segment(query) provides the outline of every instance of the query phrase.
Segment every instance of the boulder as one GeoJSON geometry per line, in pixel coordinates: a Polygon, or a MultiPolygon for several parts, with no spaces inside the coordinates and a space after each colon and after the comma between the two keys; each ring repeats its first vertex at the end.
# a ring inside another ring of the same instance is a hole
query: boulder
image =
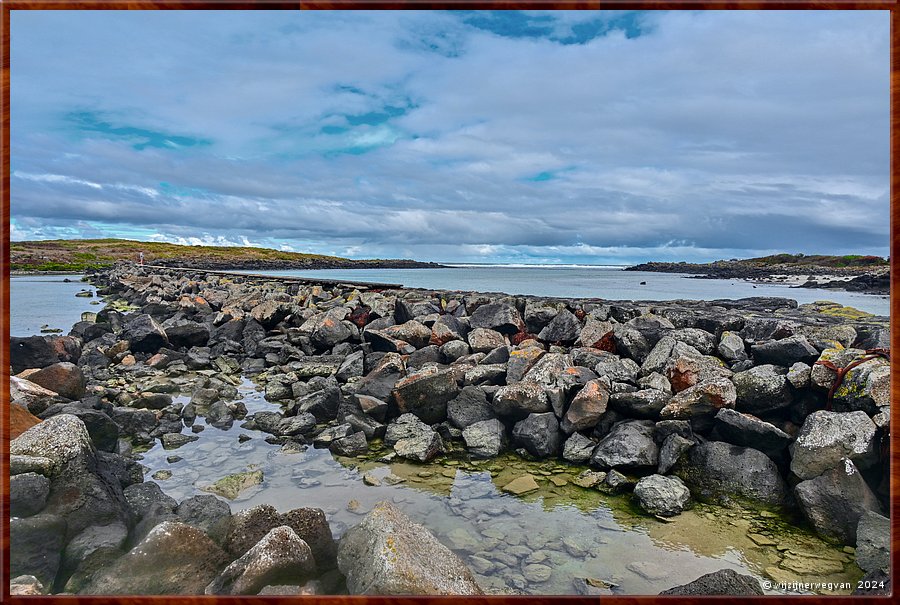
{"type": "Polygon", "coordinates": [[[9,554],[10,578],[25,574],[35,576],[44,586],[52,587],[59,570],[66,532],[66,520],[58,515],[44,513],[27,517],[14,516],[9,520],[10,543],[9,554]]]}
{"type": "Polygon", "coordinates": [[[868,468],[877,462],[879,455],[875,423],[863,412],[838,413],[820,410],[809,415],[805,420],[791,448],[791,471],[801,479],[810,479],[829,469],[842,467],[842,458],[848,458],[853,461],[857,468],[868,468]]]}
{"type": "Polygon", "coordinates": [[[859,522],[866,510],[881,514],[882,510],[877,499],[852,461],[845,459],[839,467],[828,470],[812,479],[803,481],[795,486],[794,493],[802,513],[821,536],[848,545],[856,544],[859,522]]]}
{"type": "Polygon", "coordinates": [[[312,576],[316,571],[316,565],[310,548],[290,527],[280,526],[273,529],[248,551],[230,564],[205,588],[205,594],[240,595],[255,595],[266,585],[301,584],[312,576]]]}
{"type": "Polygon", "coordinates": [[[166,521],[154,527],[140,543],[122,557],[96,573],[82,590],[80,594],[109,594],[113,595],[138,594],[202,594],[206,586],[228,561],[227,555],[202,531],[182,523],[166,521]]]}
{"type": "Polygon", "coordinates": [[[116,449],[119,436],[119,426],[106,414],[98,410],[85,407],[77,403],[58,406],[52,406],[38,417],[45,418],[59,414],[68,414],[79,418],[85,425],[93,443],[98,450],[112,452],[116,449]]]}
{"type": "Polygon", "coordinates": [[[384,421],[388,409],[388,405],[386,402],[371,396],[358,394],[356,396],[357,401],[362,412],[380,422],[384,421]]]}
{"type": "Polygon", "coordinates": [[[865,510],[861,516],[857,528],[856,537],[856,564],[867,573],[878,571],[890,574],[891,535],[890,519],[870,510],[865,510]]]}
{"type": "Polygon", "coordinates": [[[690,491],[679,478],[655,474],[640,479],[635,486],[633,492],[637,498],[640,506],[646,511],[652,514],[667,517],[675,516],[684,510],[690,499],[690,491]]]}
{"type": "Polygon", "coordinates": [[[385,436],[385,443],[393,446],[396,453],[401,457],[426,462],[434,458],[442,450],[442,442],[440,436],[428,425],[411,413],[401,414],[393,423],[388,425],[385,436]]]}
{"type": "Polygon", "coordinates": [[[57,362],[41,369],[27,376],[29,381],[56,393],[63,397],[73,400],[79,399],[84,395],[86,383],[81,368],[70,362],[57,362]]]}
{"type": "Polygon", "coordinates": [[[659,459],[659,464],[657,470],[658,474],[663,475],[668,473],[686,451],[695,445],[694,441],[681,435],[676,433],[672,433],[665,437],[660,448],[659,459]]]}
{"type": "Polygon", "coordinates": [[[527,331],[534,334],[538,333],[554,320],[561,311],[565,310],[563,306],[557,303],[550,303],[546,301],[536,301],[528,300],[525,305],[524,318],[527,331]]]}
{"type": "Polygon", "coordinates": [[[719,410],[715,417],[717,432],[724,440],[737,445],[755,448],[772,457],[780,455],[788,446],[792,440],[791,436],[775,426],[752,415],[739,412],[732,409],[723,408],[719,410]]]}
{"type": "Polygon", "coordinates": [[[754,361],[758,364],[770,364],[789,367],[797,362],[813,363],[820,354],[804,335],[794,335],[778,340],[772,340],[751,346],[751,351],[754,361]]]}
{"type": "Polygon", "coordinates": [[[442,544],[424,527],[413,522],[395,506],[387,502],[380,502],[359,524],[347,530],[340,542],[338,553],[338,567],[346,577],[349,594],[380,595],[479,595],[483,593],[469,570],[458,557],[442,544]]]}
{"type": "Polygon", "coordinates": [[[561,425],[562,430],[568,434],[594,427],[606,411],[610,396],[609,383],[600,379],[588,381],[575,396],[564,416],[561,425]]]}
{"type": "Polygon", "coordinates": [[[255,306],[250,311],[250,316],[260,325],[265,329],[270,329],[274,327],[290,313],[291,309],[291,305],[282,301],[272,300],[267,300],[255,306]]]}
{"type": "MultiPolygon", "coordinates": [[[[670,401],[672,397],[668,392],[654,388],[646,388],[630,392],[618,392],[611,395],[609,401],[611,407],[629,417],[652,419],[658,418],[661,411],[670,401]]],[[[655,374],[663,380],[666,379],[660,375],[655,374]]]]}
{"type": "Polygon", "coordinates": [[[509,356],[507,366],[507,384],[512,385],[521,381],[528,372],[546,353],[544,350],[536,346],[530,346],[519,348],[509,351],[509,356]]]}
{"type": "Polygon", "coordinates": [[[639,470],[644,469],[656,468],[658,464],[659,449],[653,438],[653,422],[644,420],[628,420],[620,422],[613,426],[611,432],[600,441],[591,458],[591,464],[604,469],[615,468],[639,470]]]}
{"type": "Polygon", "coordinates": [[[557,343],[570,343],[576,340],[580,334],[581,324],[575,316],[575,315],[563,307],[556,315],[538,334],[538,338],[544,342],[557,343]]]}
{"type": "Polygon", "coordinates": [[[460,429],[464,429],[476,423],[496,418],[493,408],[488,402],[484,390],[477,386],[465,386],[456,397],[447,404],[447,418],[451,424],[460,429]]]}
{"type": "Polygon", "coordinates": [[[406,369],[402,357],[396,353],[387,353],[374,368],[354,384],[355,394],[360,395],[367,395],[385,401],[390,398],[392,390],[397,382],[405,373],[406,369]]]}
{"type": "Polygon", "coordinates": [[[664,373],[671,385],[673,392],[677,393],[697,384],[731,378],[733,373],[724,366],[720,360],[711,356],[700,356],[680,354],[671,356],[664,367],[664,373]]]}
{"type": "Polygon", "coordinates": [[[699,417],[712,417],[721,409],[734,407],[737,395],[734,384],[726,378],[718,378],[693,385],[675,394],[660,411],[660,419],[689,419],[699,417]]]}
{"type": "Polygon", "coordinates": [[[688,453],[674,468],[675,472],[691,489],[693,496],[705,501],[726,502],[733,498],[745,499],[772,507],[782,507],[787,501],[787,487],[774,462],[760,451],[721,442],[707,442],[690,448],[688,453]]]}
{"type": "Polygon", "coordinates": [[[32,472],[28,472],[11,476],[9,480],[10,498],[10,515],[16,517],[28,517],[38,513],[45,507],[50,490],[50,480],[42,475],[32,472]]]}
{"type": "Polygon", "coordinates": [[[476,309],[470,318],[469,323],[472,328],[486,328],[494,330],[503,334],[514,334],[524,330],[525,325],[518,311],[514,307],[501,303],[488,303],[480,306],[476,309]]]}
{"type": "Polygon", "coordinates": [[[12,404],[11,411],[11,438],[14,438],[35,424],[39,421],[33,414],[42,412],[58,400],[58,394],[52,391],[23,378],[10,376],[10,400],[12,404]]]}
{"type": "Polygon", "coordinates": [[[756,414],[768,412],[790,406],[793,401],[793,396],[787,378],[787,372],[786,368],[769,365],[760,365],[734,374],[733,381],[737,395],[736,408],[741,411],[756,414]]]}
{"type": "Polygon", "coordinates": [[[595,441],[577,432],[575,432],[568,437],[564,444],[563,448],[562,457],[566,460],[575,464],[582,464],[590,460],[592,454],[597,445],[595,441]]]}
{"type": "Polygon", "coordinates": [[[505,444],[505,427],[498,419],[493,418],[472,423],[462,429],[462,436],[470,455],[476,458],[489,458],[496,457],[502,450],[505,444]]]}
{"type": "Polygon", "coordinates": [[[393,338],[407,342],[417,349],[421,349],[429,344],[432,334],[432,330],[416,320],[410,320],[403,323],[385,328],[384,332],[393,338]]]}
{"type": "Polygon", "coordinates": [[[218,543],[223,543],[230,528],[231,520],[231,510],[228,504],[212,495],[195,495],[184,500],[173,509],[179,521],[201,530],[218,543]]]}
{"type": "Polygon", "coordinates": [[[165,330],[148,314],[139,314],[132,317],[125,322],[121,336],[128,341],[128,348],[134,352],[156,353],[161,347],[170,345],[165,330]]]}
{"type": "Polygon", "coordinates": [[[43,368],[58,362],[66,362],[77,363],[81,355],[81,346],[76,338],[68,336],[35,336],[25,337],[10,337],[10,363],[13,374],[17,374],[27,369],[38,368],[43,368]]]}
{"type": "Polygon", "coordinates": [[[723,569],[716,572],[704,575],[687,584],[678,586],[661,592],[660,595],[686,596],[710,596],[715,595],[748,596],[765,595],[757,579],[751,576],[738,573],[731,569],[723,569]]]}
{"type": "Polygon", "coordinates": [[[165,334],[173,348],[189,348],[195,346],[206,346],[210,338],[210,330],[208,325],[202,323],[191,321],[184,321],[171,326],[165,327],[165,334]]]}
{"type": "Polygon", "coordinates": [[[560,444],[560,432],[559,423],[555,415],[551,412],[533,413],[514,425],[512,435],[514,443],[523,447],[532,455],[539,458],[554,456],[559,452],[560,444]]]}
{"type": "Polygon", "coordinates": [[[483,328],[476,328],[467,334],[467,339],[468,343],[473,353],[487,353],[506,344],[506,339],[502,334],[494,330],[483,328]]]}
{"type": "Polygon", "coordinates": [[[724,359],[732,363],[748,360],[748,357],[743,339],[737,334],[726,330],[722,335],[718,344],[717,349],[718,354],[724,359]]]}
{"type": "Polygon", "coordinates": [[[492,407],[498,416],[507,416],[515,418],[522,418],[532,413],[541,413],[551,411],[550,403],[547,394],[542,386],[533,382],[524,381],[499,388],[493,396],[492,407]]]}
{"type": "Polygon", "coordinates": [[[300,327],[301,333],[307,334],[314,345],[321,350],[331,349],[336,345],[351,338],[352,333],[349,327],[341,321],[348,315],[345,307],[338,307],[327,312],[316,315],[306,320],[300,327]]]}
{"type": "Polygon", "coordinates": [[[453,371],[447,370],[427,369],[407,376],[397,382],[392,393],[397,406],[401,413],[413,413],[427,423],[432,424],[441,422],[447,419],[447,404],[458,395],[459,391],[453,371]]]}
{"type": "Polygon", "coordinates": [[[587,347],[614,353],[616,352],[614,337],[614,323],[606,321],[599,321],[595,319],[587,319],[575,343],[576,346],[587,347]]]}
{"type": "Polygon", "coordinates": [[[248,551],[274,528],[284,525],[290,527],[296,535],[309,545],[316,563],[320,570],[332,569],[336,564],[336,546],[323,511],[315,508],[299,508],[280,515],[271,505],[258,505],[235,514],[232,518],[230,530],[225,541],[226,550],[233,557],[239,557],[248,551]]]}
{"type": "Polygon", "coordinates": [[[337,455],[344,456],[353,456],[364,453],[368,451],[368,445],[365,432],[360,430],[343,437],[333,440],[329,446],[330,450],[337,455]]]}
{"type": "Polygon", "coordinates": [[[613,340],[617,353],[629,358],[640,364],[644,362],[651,350],[652,345],[642,333],[633,327],[620,324],[615,324],[613,330],[613,340]]]}

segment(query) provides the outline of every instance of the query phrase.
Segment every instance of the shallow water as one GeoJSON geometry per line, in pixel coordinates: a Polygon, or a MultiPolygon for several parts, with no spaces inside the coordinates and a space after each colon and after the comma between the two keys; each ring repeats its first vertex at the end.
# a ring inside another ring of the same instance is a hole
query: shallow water
{"type": "MultiPolygon", "coordinates": [[[[807,533],[747,511],[698,505],[666,523],[639,513],[632,507],[629,496],[613,496],[572,484],[554,485],[577,475],[583,469],[554,461],[528,463],[511,454],[488,462],[448,459],[428,464],[376,462],[373,456],[337,460],[326,448],[289,453],[264,441],[266,433],[242,429],[238,420],[228,431],[207,426],[198,440],[168,452],[158,444],[143,454],[149,481],[152,473],[164,469],[172,472],[171,478],[157,481],[166,493],[181,501],[228,474],[258,469],[263,471],[264,482],[243,492],[230,503],[233,513],[260,504],[270,504],[282,512],[298,507],[322,507],[337,538],[381,500],[390,500],[461,556],[474,571],[480,584],[488,590],[512,590],[535,594],[574,594],[574,578],[592,578],[615,584],[614,592],[625,594],[653,594],[725,567],[768,581],[765,569],[777,566],[782,557],[774,545],[761,547],[747,536],[753,532],[773,533],[777,541],[804,552],[850,561],[848,557],[807,533]],[[527,472],[533,474],[542,488],[520,498],[500,491],[500,487],[527,472]],[[532,562],[547,566],[551,573],[547,581],[527,581],[522,570],[532,562]],[[390,473],[406,480],[398,485],[367,486],[362,481],[366,472],[380,479],[390,473]],[[169,464],[166,457],[177,454],[182,460],[169,464]],[[252,437],[242,444],[237,440],[240,433],[252,437]]],[[[252,382],[244,380],[238,391],[249,412],[281,409],[265,400],[252,382]]],[[[829,575],[832,581],[852,581],[862,573],[851,563],[844,572],[829,575]]],[[[778,573],[800,578],[785,569],[778,573]]]]}
{"type": "Polygon", "coordinates": [[[778,284],[755,284],[742,280],[692,279],[683,274],[624,271],[622,267],[561,266],[490,266],[468,265],[437,269],[377,269],[274,271],[249,271],[256,274],[298,276],[326,279],[400,284],[413,288],[492,292],[503,292],[511,294],[571,298],[602,298],[612,300],[700,300],[733,299],[755,296],[775,296],[795,299],[801,304],[824,300],[835,302],[877,315],[889,316],[889,297],[822,289],[793,288],[778,284]]]}
{"type": "Polygon", "coordinates": [[[39,334],[42,326],[46,324],[51,328],[61,329],[63,334],[67,333],[75,323],[81,320],[81,313],[85,311],[98,312],[103,306],[90,303],[99,301],[98,297],[87,298],[75,297],[76,293],[84,289],[96,290],[89,284],[81,281],[82,276],[77,274],[64,275],[11,276],[10,281],[10,336],[27,336],[39,334]]]}

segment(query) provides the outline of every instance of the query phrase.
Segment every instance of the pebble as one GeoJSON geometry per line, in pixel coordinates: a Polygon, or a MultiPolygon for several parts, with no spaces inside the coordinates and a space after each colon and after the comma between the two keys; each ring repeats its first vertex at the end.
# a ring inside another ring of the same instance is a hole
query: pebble
{"type": "Polygon", "coordinates": [[[377,477],[370,473],[366,473],[363,477],[363,484],[370,486],[381,486],[381,481],[377,477]]]}
{"type": "Polygon", "coordinates": [[[527,474],[513,480],[502,487],[502,491],[518,495],[524,494],[539,489],[539,487],[532,475],[527,474]]]}

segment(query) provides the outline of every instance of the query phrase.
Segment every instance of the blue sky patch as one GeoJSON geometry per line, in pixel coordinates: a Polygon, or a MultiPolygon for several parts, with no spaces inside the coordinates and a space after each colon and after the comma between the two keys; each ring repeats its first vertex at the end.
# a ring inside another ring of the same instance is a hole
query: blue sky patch
{"type": "Polygon", "coordinates": [[[102,119],[99,113],[90,111],[78,111],[69,113],[66,117],[67,121],[74,123],[81,132],[90,133],[97,133],[111,139],[136,141],[132,144],[133,148],[140,151],[148,147],[171,149],[200,146],[207,146],[211,144],[210,140],[166,133],[128,126],[116,126],[102,119]]]}

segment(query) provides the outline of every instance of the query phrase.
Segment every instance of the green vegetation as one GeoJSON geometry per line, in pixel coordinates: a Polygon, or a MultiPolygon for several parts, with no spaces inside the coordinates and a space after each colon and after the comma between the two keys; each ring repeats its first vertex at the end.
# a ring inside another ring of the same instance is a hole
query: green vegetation
{"type": "Polygon", "coordinates": [[[777,254],[768,256],[748,259],[744,262],[760,265],[781,265],[785,264],[824,267],[886,267],[890,264],[888,260],[878,256],[866,255],[845,255],[841,256],[792,254],[777,254]]]}

